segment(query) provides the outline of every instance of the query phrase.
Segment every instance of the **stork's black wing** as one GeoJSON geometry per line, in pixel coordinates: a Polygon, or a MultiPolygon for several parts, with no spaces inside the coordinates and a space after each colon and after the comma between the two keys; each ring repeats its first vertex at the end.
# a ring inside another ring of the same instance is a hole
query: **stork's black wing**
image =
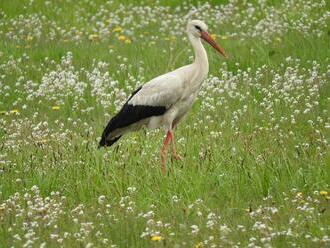
{"type": "Polygon", "coordinates": [[[101,140],[98,147],[105,146],[110,146],[116,142],[121,136],[114,137],[110,138],[111,137],[111,133],[117,129],[126,127],[139,121],[148,118],[152,116],[158,116],[163,114],[167,111],[165,106],[156,106],[138,105],[134,105],[128,104],[129,100],[143,87],[140,87],[135,91],[127,101],[119,112],[111,119],[103,132],[101,140]]]}

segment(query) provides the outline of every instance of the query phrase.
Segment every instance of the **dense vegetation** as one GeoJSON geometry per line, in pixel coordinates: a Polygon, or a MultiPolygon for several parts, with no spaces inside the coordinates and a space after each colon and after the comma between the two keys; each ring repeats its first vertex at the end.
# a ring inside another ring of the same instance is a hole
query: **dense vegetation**
{"type": "Polygon", "coordinates": [[[249,3],[237,0],[203,3],[192,1],[147,1],[140,3],[133,1],[124,5],[117,1],[78,1],[6,0],[0,2],[0,241],[0,247],[261,247],[313,247],[330,246],[329,185],[330,179],[329,132],[330,126],[329,3],[319,0],[253,1],[249,3]],[[161,174],[159,152],[164,135],[164,130],[132,132],[110,149],[96,149],[103,128],[135,88],[156,76],[191,62],[193,53],[185,34],[185,26],[189,18],[204,20],[209,26],[209,31],[229,54],[227,61],[207,46],[210,64],[210,73],[191,112],[179,125],[176,133],[178,149],[184,161],[168,161],[169,174],[165,176],[161,174]]]}

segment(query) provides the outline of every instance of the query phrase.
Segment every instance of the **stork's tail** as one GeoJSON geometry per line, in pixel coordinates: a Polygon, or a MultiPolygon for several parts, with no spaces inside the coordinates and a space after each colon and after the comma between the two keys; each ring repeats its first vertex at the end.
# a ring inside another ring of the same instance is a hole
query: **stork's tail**
{"type": "Polygon", "coordinates": [[[113,136],[114,133],[118,127],[122,118],[121,111],[117,114],[117,115],[112,118],[107,125],[102,134],[102,137],[99,143],[99,147],[104,147],[111,146],[120,139],[122,135],[119,135],[113,136]]]}
{"type": "Polygon", "coordinates": [[[129,111],[127,111],[127,105],[128,101],[143,87],[139,87],[136,91],[135,90],[123,107],[109,122],[103,132],[101,140],[100,140],[98,148],[104,147],[111,146],[121,138],[121,135],[116,137],[110,138],[109,138],[111,133],[113,132],[118,128],[127,126],[135,122],[133,121],[126,115],[130,115],[129,111]]]}
{"type": "Polygon", "coordinates": [[[121,138],[121,136],[115,137],[116,138],[109,140],[108,138],[107,140],[105,136],[102,136],[101,140],[100,140],[98,148],[105,147],[109,147],[111,146],[121,138]]]}
{"type": "Polygon", "coordinates": [[[104,130],[102,134],[102,137],[99,143],[99,148],[102,147],[109,147],[111,146],[122,137],[120,136],[122,135],[113,137],[111,134],[112,133],[116,130],[118,123],[118,113],[116,116],[111,119],[104,130]]]}

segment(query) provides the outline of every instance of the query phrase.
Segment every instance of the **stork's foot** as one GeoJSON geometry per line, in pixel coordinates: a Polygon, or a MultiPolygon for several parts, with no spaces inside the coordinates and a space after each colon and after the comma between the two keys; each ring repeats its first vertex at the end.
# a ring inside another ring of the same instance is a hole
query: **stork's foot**
{"type": "Polygon", "coordinates": [[[172,158],[175,160],[177,160],[182,161],[183,159],[183,157],[178,154],[176,152],[172,154],[172,158]]]}

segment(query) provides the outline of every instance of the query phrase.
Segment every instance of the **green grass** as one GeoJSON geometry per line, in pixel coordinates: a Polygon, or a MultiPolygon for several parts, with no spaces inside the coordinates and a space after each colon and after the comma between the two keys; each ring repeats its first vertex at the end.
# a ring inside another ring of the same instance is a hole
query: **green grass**
{"type": "MultiPolygon", "coordinates": [[[[127,135],[119,141],[117,146],[109,149],[97,149],[98,140],[106,123],[115,113],[115,94],[111,106],[104,107],[97,98],[90,93],[91,86],[85,73],[97,68],[97,61],[109,63],[101,72],[109,72],[111,78],[118,81],[118,87],[128,94],[135,83],[128,79],[129,75],[144,83],[156,76],[188,63],[192,54],[188,42],[179,38],[173,43],[158,36],[155,45],[149,45],[149,41],[141,39],[133,40],[132,44],[124,44],[112,36],[100,42],[88,41],[88,35],[79,43],[69,40],[66,44],[61,37],[51,41],[46,38],[29,42],[23,39],[14,40],[0,36],[1,52],[0,85],[4,98],[0,100],[0,111],[8,112],[0,116],[0,228],[0,247],[21,247],[29,238],[24,237],[29,230],[35,231],[32,247],[37,247],[44,242],[50,247],[58,247],[61,242],[49,235],[71,233],[62,243],[64,247],[84,247],[91,242],[96,247],[115,245],[119,247],[211,247],[212,243],[226,247],[236,245],[245,247],[253,242],[250,237],[256,238],[255,244],[262,246],[268,243],[275,247],[289,247],[294,243],[301,247],[318,247],[330,244],[322,240],[329,232],[329,201],[318,193],[322,190],[329,190],[330,179],[329,132],[329,97],[329,37],[325,26],[321,37],[290,31],[268,44],[263,43],[262,37],[239,39],[217,39],[231,57],[226,61],[207,46],[211,74],[221,80],[223,76],[219,70],[226,63],[224,71],[232,73],[226,81],[238,75],[236,92],[240,97],[230,97],[227,92],[220,94],[208,89],[197,101],[188,115],[179,125],[175,134],[178,141],[178,149],[184,161],[168,161],[168,175],[161,174],[159,153],[164,135],[163,130],[148,133],[144,130],[127,135]],[[56,68],[69,51],[73,54],[72,70],[78,74],[79,81],[87,82],[87,88],[82,96],[70,94],[59,103],[48,96],[35,97],[32,101],[25,99],[30,94],[25,87],[30,79],[39,86],[43,77],[56,68]],[[298,64],[298,72],[304,83],[303,89],[288,91],[289,98],[301,94],[295,107],[303,112],[306,102],[318,102],[305,114],[297,114],[295,125],[289,122],[294,109],[281,94],[280,90],[272,88],[274,71],[283,76],[283,84],[290,79],[284,73],[291,64],[284,60],[289,56],[301,62],[291,62],[292,67],[298,64]],[[28,207],[28,197],[23,198],[24,192],[31,192],[35,208],[40,195],[30,190],[33,185],[39,186],[41,198],[51,197],[52,201],[45,213],[28,207]],[[319,64],[318,77],[313,83],[319,87],[318,93],[312,94],[306,80],[311,77],[309,71],[313,66],[311,60],[319,64]],[[140,237],[147,227],[160,231],[161,241],[152,241],[150,236],[140,237]],[[294,235],[279,235],[264,243],[260,239],[269,237],[272,232],[288,231],[291,227],[294,235]],[[213,229],[206,227],[210,211],[219,216],[213,229]],[[242,109],[245,104],[247,109],[232,126],[233,113],[242,109]],[[274,229],[257,230],[253,227],[258,220],[274,229]],[[94,227],[88,232],[81,231],[82,223],[92,222],[94,227]],[[111,209],[97,202],[100,195],[105,195],[111,209]],[[80,204],[85,206],[82,215],[71,211],[80,204]],[[143,218],[137,214],[154,210],[154,216],[143,218]],[[14,204],[6,200],[16,193],[21,194],[14,204]],[[269,112],[261,104],[265,99],[273,105],[269,112]],[[251,68],[247,74],[253,81],[249,84],[241,73],[251,68]],[[170,228],[155,224],[147,219],[171,224],[170,228]],[[53,221],[48,227],[42,218],[48,214],[53,221]],[[191,233],[191,225],[197,225],[200,230],[196,235],[191,233]],[[271,215],[265,207],[276,207],[279,211],[271,215]],[[266,66],[260,79],[256,73],[256,69],[266,66]],[[257,84],[275,95],[271,96],[257,88],[257,84]],[[225,224],[232,230],[228,233],[219,228],[225,224]],[[136,193],[128,193],[127,188],[133,186],[137,188],[136,193]],[[7,64],[11,57],[15,59],[16,67],[7,64]],[[50,194],[58,190],[65,199],[50,194]],[[16,62],[25,53],[29,59],[16,62]],[[119,201],[129,195],[124,207],[119,201]],[[19,115],[9,113],[12,109],[19,109],[19,115]],[[47,122],[47,126],[36,128],[40,122],[47,122]],[[202,105],[207,100],[215,109],[202,105]],[[120,70],[120,64],[129,65],[126,70],[120,70]],[[85,238],[79,239],[73,235],[78,232],[85,238]],[[55,212],[57,202],[63,212],[55,212]],[[204,201],[190,207],[198,198],[204,201]],[[210,132],[221,132],[221,136],[213,136],[210,132]],[[212,235],[215,239],[201,245],[212,235]],[[54,105],[61,107],[58,111],[51,110],[54,105]],[[242,225],[247,231],[241,231],[236,225],[242,225]],[[45,62],[46,56],[56,64],[45,62]],[[173,202],[173,196],[177,196],[181,201],[173,202]],[[308,203],[307,210],[298,209],[308,203]],[[127,206],[132,206],[133,212],[127,211],[127,206]],[[25,77],[17,87],[20,76],[25,77]],[[106,244],[101,243],[104,238],[110,241],[106,244]],[[92,111],[84,112],[88,107],[93,107],[92,111]],[[19,233],[21,241],[13,237],[19,233]],[[282,116],[289,119],[280,122],[282,116]],[[307,124],[312,119],[314,126],[307,124]],[[312,241],[316,237],[320,240],[312,241]]],[[[97,13],[102,1],[96,1],[93,8],[87,3],[59,2],[54,5],[64,7],[57,15],[56,9],[44,7],[43,1],[37,1],[27,9],[19,8],[21,1],[2,1],[0,8],[7,16],[4,20],[14,18],[21,14],[42,13],[50,20],[56,20],[61,27],[80,26],[91,30],[95,22],[79,22],[69,9],[84,10],[86,14],[97,13]]],[[[212,25],[214,34],[232,30],[236,27],[220,27],[212,25]]],[[[157,35],[160,20],[144,31],[157,35]]],[[[169,1],[163,4],[173,9],[181,3],[169,1]]],[[[5,34],[11,24],[4,24],[0,28],[5,34]]],[[[269,1],[268,5],[280,6],[281,1],[269,1]]],[[[145,6],[153,1],[144,1],[145,6]]],[[[109,87],[107,94],[114,89],[109,87]]],[[[44,34],[49,31],[47,25],[44,34]]]]}

